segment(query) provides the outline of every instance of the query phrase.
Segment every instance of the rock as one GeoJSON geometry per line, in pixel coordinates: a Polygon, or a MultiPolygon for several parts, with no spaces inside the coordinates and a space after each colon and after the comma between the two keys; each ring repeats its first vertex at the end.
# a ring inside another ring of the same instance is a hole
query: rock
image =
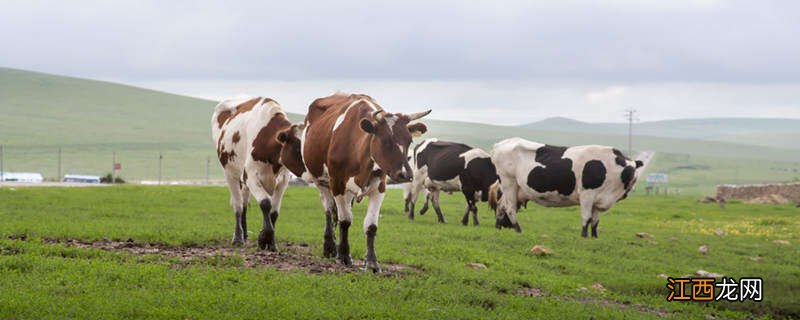
{"type": "Polygon", "coordinates": [[[665,274],[661,273],[663,274],[660,274],[656,277],[661,278],[665,279],[670,277],[669,276],[665,274]]]}
{"type": "Polygon", "coordinates": [[[535,245],[531,248],[530,252],[531,254],[540,256],[544,256],[552,254],[551,250],[547,247],[542,245],[535,245]]]}
{"type": "Polygon", "coordinates": [[[517,295],[519,295],[529,297],[540,297],[544,296],[544,294],[542,290],[538,288],[521,288],[516,291],[517,295]]]}
{"type": "Polygon", "coordinates": [[[787,240],[776,240],[772,242],[776,243],[774,244],[784,245],[788,245],[791,243],[787,240]]]}
{"type": "Polygon", "coordinates": [[[718,229],[714,231],[714,234],[718,236],[721,236],[725,234],[725,231],[721,229],[718,229]]]}
{"type": "Polygon", "coordinates": [[[699,271],[695,272],[696,275],[701,277],[714,278],[720,278],[725,276],[723,275],[718,273],[710,272],[703,270],[697,270],[699,271]]]}
{"type": "Polygon", "coordinates": [[[481,263],[471,262],[470,263],[466,263],[466,266],[470,268],[478,270],[481,269],[487,269],[487,266],[481,263]]]}
{"type": "Polygon", "coordinates": [[[647,233],[639,232],[641,233],[636,233],[636,236],[640,238],[654,238],[654,235],[647,233]]]}
{"type": "Polygon", "coordinates": [[[583,292],[587,292],[589,291],[588,288],[584,287],[579,287],[581,288],[576,289],[576,291],[583,292]]]}
{"type": "Polygon", "coordinates": [[[698,250],[701,254],[708,254],[709,250],[708,246],[706,245],[701,245],[698,250]]]}
{"type": "Polygon", "coordinates": [[[592,288],[593,289],[600,292],[604,292],[608,290],[601,285],[598,281],[591,286],[592,288]]]}
{"type": "Polygon", "coordinates": [[[757,256],[752,256],[754,257],[750,257],[750,260],[758,262],[759,261],[763,260],[763,257],[757,256]]]}

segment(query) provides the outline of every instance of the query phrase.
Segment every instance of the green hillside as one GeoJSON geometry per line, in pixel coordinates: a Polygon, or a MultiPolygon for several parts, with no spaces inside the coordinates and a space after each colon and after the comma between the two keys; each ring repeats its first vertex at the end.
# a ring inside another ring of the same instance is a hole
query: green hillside
{"type": "MultiPolygon", "coordinates": [[[[647,136],[734,142],[755,145],[785,148],[800,148],[800,144],[796,143],[796,138],[800,138],[800,119],[737,118],[707,118],[705,119],[688,119],[642,122],[634,124],[634,134],[642,136],[647,136]]],[[[556,117],[520,126],[526,128],[562,132],[597,133],[615,135],[628,135],[628,124],[622,123],[588,123],[561,117],[556,117]]]]}
{"type": "MultiPolygon", "coordinates": [[[[205,178],[207,160],[211,179],[222,179],[210,137],[209,118],[215,102],[106,82],[51,75],[0,67],[0,144],[5,145],[4,166],[7,171],[30,171],[43,173],[46,177],[55,178],[58,174],[58,149],[62,148],[62,173],[103,174],[109,172],[114,151],[123,167],[120,175],[131,180],[152,180],[158,177],[158,153],[163,155],[163,178],[167,180],[201,180],[205,178]]],[[[788,143],[795,141],[793,134],[775,122],[772,131],[766,130],[761,119],[750,119],[756,123],[739,132],[726,129],[707,129],[720,133],[719,139],[731,142],[708,141],[687,138],[682,134],[674,134],[675,138],[650,136],[635,136],[634,150],[654,150],[658,153],[650,170],[671,173],[672,186],[690,193],[709,193],[716,183],[747,183],[771,181],[788,181],[800,178],[800,149],[782,148],[784,141],[771,146],[758,146],[757,134],[772,134],[788,143]],[[747,133],[753,128],[764,129],[753,134],[747,133]]],[[[426,136],[465,142],[488,149],[493,143],[508,137],[518,136],[537,141],[559,145],[600,144],[612,145],[624,150],[627,145],[627,137],[602,128],[605,124],[590,124],[562,118],[548,121],[561,123],[555,128],[505,126],[426,119],[430,131],[426,136]]],[[[689,123],[704,128],[702,120],[672,121],[677,128],[689,123]]],[[[746,119],[736,119],[742,128],[746,127],[746,119]]],[[[293,121],[299,120],[301,115],[292,114],[293,121]]],[[[433,117],[447,117],[434,112],[433,117]]]]}

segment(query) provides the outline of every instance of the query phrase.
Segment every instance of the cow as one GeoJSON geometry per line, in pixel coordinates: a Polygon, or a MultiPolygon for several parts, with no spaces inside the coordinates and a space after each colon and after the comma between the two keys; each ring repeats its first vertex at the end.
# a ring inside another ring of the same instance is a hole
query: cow
{"type": "Polygon", "coordinates": [[[426,190],[425,201],[420,213],[421,216],[427,211],[430,200],[440,223],[446,223],[439,205],[439,196],[441,191],[448,192],[461,191],[466,199],[466,208],[461,223],[468,226],[470,212],[472,212],[473,225],[479,225],[477,214],[477,201],[488,201],[489,189],[498,179],[494,165],[491,161],[489,154],[480,148],[473,148],[464,144],[439,140],[434,138],[424,140],[417,144],[413,150],[410,161],[414,174],[412,181],[404,185],[405,210],[409,219],[414,220],[414,207],[419,191],[426,190]]]}
{"type": "Polygon", "coordinates": [[[365,195],[370,199],[363,225],[366,236],[366,251],[365,260],[366,268],[374,272],[380,271],[375,252],[374,241],[376,235],[380,208],[385,195],[387,175],[397,182],[409,182],[413,175],[406,157],[407,151],[412,141],[412,136],[427,132],[427,127],[422,123],[410,123],[429,114],[431,110],[412,114],[388,113],[369,95],[336,93],[313,101],[309,107],[305,122],[306,127],[302,137],[302,157],[307,171],[302,176],[315,184],[319,190],[326,217],[323,252],[325,257],[336,257],[337,261],[345,265],[352,265],[349,246],[348,231],[353,219],[352,204],[354,199],[360,201],[365,195]],[[338,220],[339,244],[335,246],[334,225],[338,220]]]}
{"type": "Polygon", "coordinates": [[[548,145],[517,138],[511,138],[496,143],[491,152],[491,159],[497,169],[499,181],[493,185],[490,191],[490,206],[496,210],[496,227],[513,227],[517,232],[521,232],[516,215],[520,206],[530,200],[546,207],[556,207],[580,205],[582,216],[582,237],[587,237],[587,228],[591,222],[591,236],[597,239],[597,227],[599,223],[599,213],[607,210],[617,202],[626,198],[638,177],[637,169],[644,164],[640,161],[633,161],[624,156],[620,151],[612,147],[593,145],[566,147],[548,145]]]}
{"type": "Polygon", "coordinates": [[[272,251],[276,251],[274,227],[280,211],[282,197],[290,179],[289,171],[283,163],[302,164],[297,150],[285,146],[287,141],[297,141],[296,136],[298,131],[302,130],[302,125],[291,124],[281,106],[275,101],[266,97],[247,97],[224,100],[215,107],[211,122],[212,135],[219,161],[223,169],[230,194],[230,204],[234,212],[235,222],[232,243],[236,245],[243,245],[248,238],[246,216],[251,193],[259,204],[263,217],[262,229],[259,235],[258,244],[260,248],[272,251]]]}

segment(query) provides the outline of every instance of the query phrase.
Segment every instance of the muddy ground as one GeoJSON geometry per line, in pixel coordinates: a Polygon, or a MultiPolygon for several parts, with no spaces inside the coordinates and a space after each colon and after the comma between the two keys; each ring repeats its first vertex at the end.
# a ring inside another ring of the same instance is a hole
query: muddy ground
{"type": "MultiPolygon", "coordinates": [[[[337,263],[332,259],[323,259],[313,255],[309,246],[305,244],[289,243],[279,243],[277,252],[260,251],[253,243],[242,247],[236,247],[220,245],[170,246],[155,243],[139,242],[129,239],[125,241],[114,241],[105,239],[97,241],[85,241],[77,239],[43,239],[46,244],[59,244],[69,247],[75,247],[87,249],[97,249],[109,251],[122,251],[138,255],[158,255],[179,260],[177,267],[213,261],[217,261],[224,258],[240,257],[243,261],[243,267],[256,268],[262,267],[273,268],[282,271],[292,271],[297,270],[304,271],[310,274],[364,272],[364,260],[353,259],[354,266],[345,266],[337,263]]],[[[419,272],[418,268],[395,263],[379,262],[381,267],[380,275],[390,277],[419,272]]]]}

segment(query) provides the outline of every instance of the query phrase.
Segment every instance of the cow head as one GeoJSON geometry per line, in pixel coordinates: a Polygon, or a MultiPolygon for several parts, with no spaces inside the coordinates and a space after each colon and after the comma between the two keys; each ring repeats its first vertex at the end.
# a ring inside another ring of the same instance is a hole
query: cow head
{"type": "Polygon", "coordinates": [[[373,113],[370,118],[363,118],[360,123],[361,129],[372,136],[370,147],[370,156],[380,169],[388,174],[391,179],[400,183],[411,181],[413,174],[406,155],[413,136],[421,135],[428,130],[424,123],[410,123],[429,114],[432,110],[411,114],[387,113],[382,110],[378,110],[373,113]]]}
{"type": "Polygon", "coordinates": [[[299,124],[293,124],[288,128],[278,133],[276,138],[282,145],[280,156],[281,163],[294,174],[299,177],[305,172],[305,166],[302,159],[301,146],[302,137],[305,127],[304,122],[299,124]]]}

